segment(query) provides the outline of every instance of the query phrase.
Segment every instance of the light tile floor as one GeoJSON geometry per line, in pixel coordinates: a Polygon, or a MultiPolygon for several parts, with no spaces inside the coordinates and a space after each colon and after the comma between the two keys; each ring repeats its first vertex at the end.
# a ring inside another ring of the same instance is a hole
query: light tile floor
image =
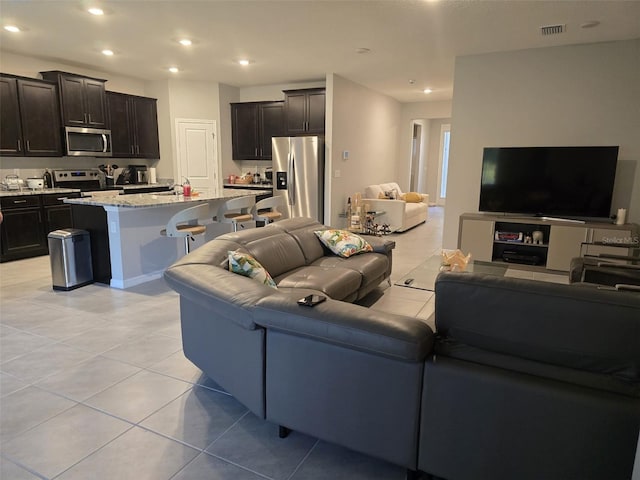
{"type": "MultiPolygon", "coordinates": [[[[116,290],[96,283],[68,292],[52,291],[49,260],[47,256],[0,264],[0,476],[1,480],[42,479],[223,480],[404,479],[404,469],[295,432],[281,440],[276,426],[260,420],[191,364],[182,354],[180,334],[178,296],[160,280],[126,290],[116,290]]],[[[400,278],[420,262],[441,249],[443,209],[431,207],[429,223],[391,237],[397,242],[391,282],[400,278]]],[[[433,293],[391,285],[373,294],[371,308],[429,319],[433,311],[433,293]]]]}

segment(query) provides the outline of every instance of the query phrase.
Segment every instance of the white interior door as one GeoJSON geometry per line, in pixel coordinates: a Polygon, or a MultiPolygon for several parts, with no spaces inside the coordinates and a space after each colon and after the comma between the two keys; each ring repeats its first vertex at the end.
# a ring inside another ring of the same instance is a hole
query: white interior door
{"type": "Polygon", "coordinates": [[[184,181],[184,176],[189,179],[192,189],[203,194],[218,194],[222,192],[221,178],[216,145],[216,121],[210,120],[176,119],[177,150],[178,154],[177,168],[178,177],[174,180],[181,185],[184,181]]]}

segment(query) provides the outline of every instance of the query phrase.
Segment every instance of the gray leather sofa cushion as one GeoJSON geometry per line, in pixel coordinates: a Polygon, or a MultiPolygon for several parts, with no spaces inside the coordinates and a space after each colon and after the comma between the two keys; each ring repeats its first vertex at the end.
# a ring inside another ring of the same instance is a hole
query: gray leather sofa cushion
{"type": "Polygon", "coordinates": [[[316,266],[334,268],[342,268],[356,271],[361,274],[362,281],[359,288],[365,287],[374,281],[378,285],[388,271],[389,263],[388,258],[384,255],[373,253],[366,253],[352,256],[348,258],[344,258],[337,256],[332,256],[322,257],[315,261],[312,265],[316,266]]]}
{"type": "Polygon", "coordinates": [[[560,366],[613,375],[628,381],[640,382],[640,294],[579,288],[569,285],[561,285],[535,281],[466,273],[441,273],[436,282],[436,324],[439,335],[451,338],[458,342],[495,352],[560,366]]]}
{"type": "Polygon", "coordinates": [[[427,324],[417,319],[371,310],[367,308],[330,299],[313,307],[299,306],[291,296],[276,295],[262,298],[257,304],[254,314],[254,321],[260,326],[341,346],[405,361],[422,362],[431,350],[434,340],[433,332],[427,324]]]}
{"type": "Polygon", "coordinates": [[[320,290],[329,297],[338,300],[344,300],[354,296],[361,286],[362,278],[360,273],[352,269],[315,266],[305,266],[293,270],[274,278],[279,288],[299,288],[320,290]]]}

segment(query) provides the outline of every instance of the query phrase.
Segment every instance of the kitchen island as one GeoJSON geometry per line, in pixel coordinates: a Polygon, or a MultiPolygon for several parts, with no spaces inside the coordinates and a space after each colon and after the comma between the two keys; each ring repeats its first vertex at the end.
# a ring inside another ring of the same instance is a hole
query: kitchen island
{"type": "Polygon", "coordinates": [[[112,287],[123,289],[162,277],[164,270],[184,254],[184,243],[179,239],[162,236],[160,233],[172,216],[183,209],[203,203],[209,203],[209,216],[201,222],[208,227],[205,235],[195,237],[192,249],[220,235],[231,231],[231,225],[212,222],[219,205],[227,199],[238,197],[259,195],[266,192],[261,190],[249,192],[240,190],[226,190],[221,194],[197,195],[187,197],[169,192],[122,195],[109,197],[94,197],[68,199],[64,202],[72,205],[74,227],[90,232],[93,271],[95,281],[108,284],[112,287]]]}

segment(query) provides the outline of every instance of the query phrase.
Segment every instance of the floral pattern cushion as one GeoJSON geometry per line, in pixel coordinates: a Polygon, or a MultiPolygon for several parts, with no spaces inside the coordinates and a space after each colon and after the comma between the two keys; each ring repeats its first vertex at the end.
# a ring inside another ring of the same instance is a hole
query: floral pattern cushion
{"type": "Polygon", "coordinates": [[[230,271],[253,279],[265,285],[274,288],[278,288],[268,272],[255,258],[248,254],[237,251],[228,251],[229,269],[230,271]]]}
{"type": "Polygon", "coordinates": [[[342,257],[347,258],[355,254],[374,251],[372,246],[360,236],[346,230],[329,229],[315,232],[314,232],[321,242],[334,253],[342,257]]]}

